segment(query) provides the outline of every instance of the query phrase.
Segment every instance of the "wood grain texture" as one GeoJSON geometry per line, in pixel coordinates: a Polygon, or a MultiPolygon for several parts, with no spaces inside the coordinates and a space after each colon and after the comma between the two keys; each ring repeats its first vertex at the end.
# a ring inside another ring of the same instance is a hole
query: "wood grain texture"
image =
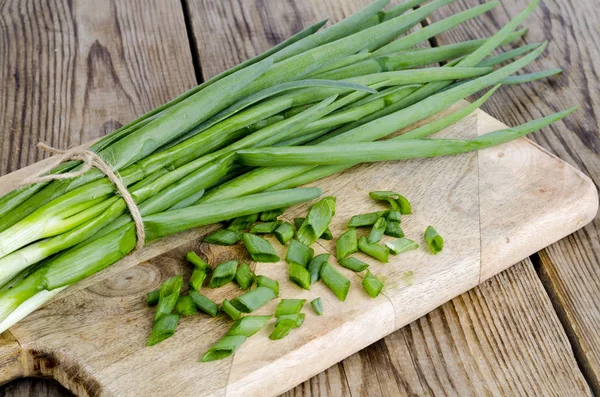
{"type": "MultiPolygon", "coordinates": [[[[529,31],[525,38],[526,42],[541,42],[549,39],[549,46],[543,58],[529,66],[526,71],[557,67],[563,68],[564,74],[542,82],[502,88],[482,108],[495,117],[509,124],[516,124],[579,104],[580,109],[563,122],[557,123],[532,136],[535,141],[565,161],[576,166],[592,178],[596,185],[600,186],[600,139],[598,111],[600,107],[599,74],[600,54],[600,32],[597,28],[600,12],[594,0],[545,0],[526,22],[529,31]]],[[[600,393],[600,302],[600,269],[597,265],[600,258],[600,218],[596,217],[594,221],[576,233],[540,253],[540,272],[545,285],[549,291],[588,379],[596,394],[600,393]]],[[[472,21],[437,38],[441,44],[488,35],[529,3],[525,0],[503,0],[500,6],[485,17],[472,21]]],[[[474,0],[458,0],[437,15],[447,15],[478,3],[474,0]]]]}

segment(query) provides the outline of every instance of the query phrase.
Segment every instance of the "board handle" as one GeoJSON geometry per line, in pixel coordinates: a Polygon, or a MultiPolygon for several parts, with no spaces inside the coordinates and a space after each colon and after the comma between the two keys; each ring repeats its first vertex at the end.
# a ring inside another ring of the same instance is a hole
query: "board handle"
{"type": "Polygon", "coordinates": [[[0,334],[0,385],[21,377],[26,376],[24,363],[25,359],[25,353],[18,342],[10,332],[10,330],[0,334]]]}

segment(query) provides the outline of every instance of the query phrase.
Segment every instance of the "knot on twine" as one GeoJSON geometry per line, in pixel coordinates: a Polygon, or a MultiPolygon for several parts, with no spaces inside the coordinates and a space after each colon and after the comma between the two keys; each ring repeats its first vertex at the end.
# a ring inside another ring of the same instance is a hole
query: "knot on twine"
{"type": "Polygon", "coordinates": [[[56,180],[71,179],[81,176],[93,167],[101,171],[111,182],[115,187],[127,206],[135,225],[137,241],[135,251],[139,250],[144,246],[145,238],[145,231],[141,213],[134,200],[123,181],[113,169],[97,154],[92,151],[86,149],[76,148],[65,150],[60,150],[41,142],[37,144],[40,149],[49,153],[60,155],[44,169],[21,185],[24,185],[47,182],[56,180]],[[60,164],[72,160],[82,161],[82,166],[79,170],[57,174],[49,174],[50,171],[60,164]]]}

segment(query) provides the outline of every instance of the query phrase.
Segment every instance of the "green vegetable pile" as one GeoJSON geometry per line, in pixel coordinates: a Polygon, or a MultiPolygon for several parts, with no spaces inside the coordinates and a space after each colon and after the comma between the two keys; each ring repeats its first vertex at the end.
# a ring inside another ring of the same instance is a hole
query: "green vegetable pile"
{"type": "MultiPolygon", "coordinates": [[[[501,85],[527,82],[555,74],[556,70],[514,75],[541,55],[547,43],[522,46],[497,55],[491,55],[499,47],[519,39],[526,32],[517,28],[538,4],[536,0],[492,37],[423,50],[417,45],[497,6],[497,0],[482,4],[410,33],[410,29],[453,0],[410,0],[382,12],[389,0],[378,0],[344,20],[321,31],[324,22],[313,25],[270,50],[211,79],[97,141],[89,148],[117,172],[138,206],[143,219],[146,242],[192,228],[237,218],[238,225],[213,236],[213,241],[228,245],[242,240],[256,261],[273,261],[279,258],[258,234],[273,233],[283,244],[294,236],[292,224],[276,222],[279,209],[315,199],[322,193],[319,188],[298,188],[304,184],[341,171],[362,162],[458,154],[493,146],[528,134],[566,116],[573,108],[510,129],[493,132],[472,140],[426,139],[432,134],[464,118],[483,103],[501,85]],[[445,109],[475,93],[487,89],[488,93],[470,106],[384,142],[378,141],[445,109]],[[255,221],[259,212],[265,222],[249,233],[242,232],[255,221]],[[443,61],[445,66],[423,68],[443,61]]],[[[136,229],[126,205],[109,180],[95,167],[78,177],[27,185],[0,198],[0,333],[49,300],[61,290],[117,262],[136,248],[136,229]]],[[[174,311],[183,315],[194,313],[194,306],[210,313],[214,308],[198,293],[178,302],[179,281],[174,280],[150,298],[159,304],[152,341],[158,341],[170,334],[177,322],[174,311]]],[[[341,297],[344,293],[345,283],[325,261],[319,272],[303,266],[308,253],[296,248],[289,268],[295,282],[306,287],[317,275],[341,297]]],[[[330,202],[323,201],[303,222],[296,239],[305,246],[320,236],[330,236],[324,221],[332,211],[330,202]]],[[[358,248],[384,260],[387,252],[375,243],[382,233],[397,235],[403,233],[393,215],[378,223],[371,234],[358,242],[358,248]]],[[[263,320],[255,319],[252,323],[242,322],[214,354],[217,358],[241,343],[263,320]]],[[[270,294],[265,291],[230,303],[232,317],[264,300],[270,294]]],[[[82,169],[81,161],[65,161],[49,174],[61,174],[82,169]]],[[[232,277],[232,263],[220,269],[216,284],[224,283],[232,277]]],[[[442,249],[434,229],[427,234],[436,250],[442,249]]],[[[200,269],[192,281],[197,287],[204,281],[200,269]]],[[[281,320],[280,336],[292,324],[281,320]]],[[[377,292],[377,283],[368,280],[369,290],[377,292]]],[[[233,275],[243,284],[249,274],[233,275]]],[[[345,266],[360,268],[360,264],[348,262],[345,266]]],[[[397,251],[407,249],[398,243],[397,251]]]]}

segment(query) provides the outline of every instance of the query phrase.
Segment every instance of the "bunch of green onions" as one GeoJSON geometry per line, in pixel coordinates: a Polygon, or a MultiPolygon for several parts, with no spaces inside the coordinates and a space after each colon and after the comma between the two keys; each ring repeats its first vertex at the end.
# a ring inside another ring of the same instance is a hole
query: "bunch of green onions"
{"type": "MultiPolygon", "coordinates": [[[[540,0],[534,2],[492,37],[423,50],[417,46],[430,38],[494,8],[498,1],[482,4],[408,34],[404,34],[441,7],[455,0],[410,0],[382,12],[389,0],[378,0],[348,18],[321,31],[324,21],[312,26],[266,52],[223,73],[159,107],[101,139],[89,148],[117,171],[133,197],[143,217],[147,242],[184,230],[313,200],[321,194],[320,189],[297,187],[345,169],[363,161],[380,161],[463,153],[503,143],[539,129],[567,115],[572,109],[504,131],[497,131],[469,141],[425,139],[432,134],[464,118],[482,104],[499,85],[527,82],[557,73],[553,70],[517,76],[513,75],[541,55],[547,44],[527,45],[492,57],[492,51],[519,38],[526,30],[516,30],[540,0]],[[490,90],[480,100],[454,113],[382,143],[377,141],[445,109],[485,88],[490,90]],[[421,68],[440,62],[448,62],[442,67],[421,68]]],[[[124,202],[108,179],[96,168],[79,177],[29,185],[0,197],[0,333],[13,325],[68,286],[117,262],[136,247],[135,227],[124,202]]],[[[50,172],[59,174],[80,169],[81,163],[69,160],[50,172]]]]}

